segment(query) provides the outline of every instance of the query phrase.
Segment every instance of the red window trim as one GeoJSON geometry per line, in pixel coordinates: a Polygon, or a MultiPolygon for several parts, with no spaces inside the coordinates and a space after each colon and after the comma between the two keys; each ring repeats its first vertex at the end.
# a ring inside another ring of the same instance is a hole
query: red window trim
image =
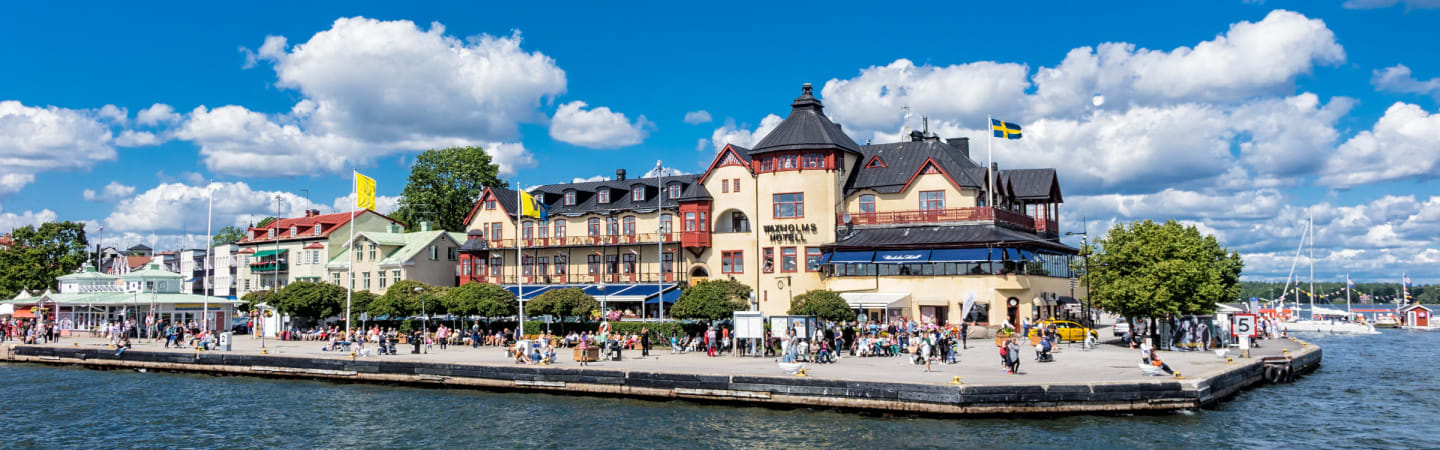
{"type": "Polygon", "coordinates": [[[872,157],[870,161],[866,164],[865,168],[884,168],[888,167],[881,158],[877,155],[872,157]]]}
{"type": "Polygon", "coordinates": [[[786,192],[772,194],[772,218],[777,220],[790,219],[802,219],[805,217],[804,204],[804,192],[786,192]],[[797,215],[793,217],[779,217],[779,203],[774,200],[781,195],[799,195],[800,200],[796,202],[798,206],[797,211],[797,215]]]}
{"type": "Polygon", "coordinates": [[[761,265],[762,273],[773,273],[775,270],[775,252],[774,247],[766,247],[762,249],[762,258],[761,265]]]}
{"type": "MultiPolygon", "coordinates": [[[[811,269],[809,264],[810,252],[811,250],[815,250],[820,251],[820,247],[805,247],[805,252],[803,256],[802,256],[804,264],[804,272],[819,272],[819,267],[817,266],[815,270],[811,269]]],[[[823,251],[817,255],[823,258],[823,251]]]]}
{"type": "Polygon", "coordinates": [[[722,251],[722,262],[721,266],[722,270],[722,274],[744,274],[743,254],[743,250],[734,250],[732,251],[722,251]],[[735,265],[734,262],[738,259],[741,263],[741,270],[738,271],[734,270],[735,265]],[[729,269],[725,269],[726,265],[723,263],[727,258],[730,262],[729,269]]]}
{"type": "Polygon", "coordinates": [[[735,178],[732,180],[733,190],[735,193],[739,193],[741,191],[740,188],[740,180],[739,178],[735,178]]]}
{"type": "Polygon", "coordinates": [[[821,170],[836,170],[835,152],[826,150],[800,150],[798,151],[790,151],[776,152],[758,156],[752,157],[752,170],[757,173],[764,173],[786,171],[821,170]],[[805,156],[808,154],[818,155],[820,159],[820,167],[805,167],[805,156]],[[781,162],[786,159],[793,161],[793,167],[783,167],[781,162]]]}
{"type": "Polygon", "coordinates": [[[795,246],[787,246],[785,247],[780,247],[779,258],[780,259],[779,270],[782,273],[794,273],[798,271],[800,262],[798,251],[795,246]],[[796,262],[796,269],[792,270],[785,270],[785,251],[787,249],[795,252],[796,262]]]}
{"type": "Polygon", "coordinates": [[[944,203],[946,199],[945,198],[945,190],[929,190],[927,191],[919,191],[919,210],[930,210],[932,209],[927,207],[927,201],[926,194],[940,192],[940,199],[941,204],[939,208],[934,209],[939,210],[945,209],[944,203]]]}
{"type": "Polygon", "coordinates": [[[722,186],[722,193],[729,193],[729,179],[723,179],[721,180],[722,186]]]}

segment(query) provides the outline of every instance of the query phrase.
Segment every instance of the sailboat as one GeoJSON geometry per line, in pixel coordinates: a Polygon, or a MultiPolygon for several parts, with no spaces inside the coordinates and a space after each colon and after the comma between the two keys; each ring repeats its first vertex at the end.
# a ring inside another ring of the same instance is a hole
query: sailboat
{"type": "Polygon", "coordinates": [[[1379,334],[1372,324],[1362,324],[1347,320],[1357,316],[1349,306],[1349,281],[1347,275],[1347,302],[1346,309],[1342,311],[1334,308],[1318,307],[1314,306],[1314,233],[1313,216],[1307,220],[1307,224],[1292,264],[1291,274],[1287,276],[1286,293],[1290,287],[1291,280],[1295,280],[1295,290],[1296,314],[1293,321],[1284,322],[1280,325],[1288,332],[1336,333],[1341,334],[1379,334]],[[1301,252],[1305,248],[1307,236],[1309,240],[1309,255],[1308,259],[1310,272],[1308,297],[1309,301],[1308,310],[1309,314],[1308,318],[1301,314],[1299,279],[1294,270],[1301,252]]]}

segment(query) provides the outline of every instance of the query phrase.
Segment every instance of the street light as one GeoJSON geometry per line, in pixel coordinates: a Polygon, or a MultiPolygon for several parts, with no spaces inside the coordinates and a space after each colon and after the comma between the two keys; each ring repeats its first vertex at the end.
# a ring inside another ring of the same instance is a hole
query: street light
{"type": "Polygon", "coordinates": [[[415,287],[414,292],[418,293],[422,301],[422,325],[423,329],[422,334],[424,335],[428,335],[428,315],[426,312],[426,304],[424,294],[424,287],[415,287]]]}
{"type": "Polygon", "coordinates": [[[1093,321],[1090,314],[1090,305],[1089,298],[1091,295],[1091,289],[1089,281],[1090,269],[1089,271],[1088,261],[1090,250],[1088,246],[1088,233],[1083,231],[1081,232],[1066,232],[1065,235],[1070,236],[1078,235],[1082,237],[1082,250],[1085,252],[1084,257],[1084,283],[1086,286],[1086,298],[1082,303],[1082,312],[1087,328],[1094,329],[1093,321]]]}

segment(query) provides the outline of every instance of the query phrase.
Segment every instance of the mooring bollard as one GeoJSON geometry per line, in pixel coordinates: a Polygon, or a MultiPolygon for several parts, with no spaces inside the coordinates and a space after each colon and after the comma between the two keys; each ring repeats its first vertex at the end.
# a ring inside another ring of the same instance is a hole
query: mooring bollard
{"type": "Polygon", "coordinates": [[[962,378],[959,376],[954,376],[950,384],[955,385],[962,385],[962,378]]]}

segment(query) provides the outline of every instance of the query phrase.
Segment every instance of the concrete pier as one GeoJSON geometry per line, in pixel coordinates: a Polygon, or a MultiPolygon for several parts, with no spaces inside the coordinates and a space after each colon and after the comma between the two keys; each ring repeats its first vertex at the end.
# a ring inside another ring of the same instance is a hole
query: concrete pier
{"type": "MultiPolygon", "coordinates": [[[[224,375],[237,375],[560,393],[655,399],[688,399],[792,407],[823,407],[884,413],[954,416],[1016,414],[1102,413],[1160,412],[1205,407],[1248,388],[1267,384],[1265,356],[1301,374],[1314,370],[1322,360],[1321,348],[1301,342],[1285,339],[1264,341],[1265,348],[1252,351],[1253,358],[1228,363],[1212,354],[1163,352],[1167,362],[1184,376],[1180,378],[1139,375],[1137,351],[1119,348],[1081,352],[1078,347],[1061,353],[1060,359],[1076,366],[1110,365],[1103,370],[1078,371],[1032,362],[1017,375],[963,377],[958,385],[948,373],[914,374],[919,370],[898,358],[846,358],[838,364],[816,366],[809,377],[781,375],[771,359],[706,358],[702,355],[667,355],[582,368],[569,361],[551,367],[507,364],[500,349],[463,349],[427,360],[430,355],[355,357],[339,353],[261,354],[255,351],[167,351],[150,346],[126,351],[122,358],[97,342],[7,346],[1,351],[7,361],[80,366],[102,369],[139,369],[224,375]]],[[[978,352],[972,370],[998,374],[998,357],[981,361],[978,352]]],[[[301,348],[318,347],[323,343],[304,342],[301,348]]]]}

